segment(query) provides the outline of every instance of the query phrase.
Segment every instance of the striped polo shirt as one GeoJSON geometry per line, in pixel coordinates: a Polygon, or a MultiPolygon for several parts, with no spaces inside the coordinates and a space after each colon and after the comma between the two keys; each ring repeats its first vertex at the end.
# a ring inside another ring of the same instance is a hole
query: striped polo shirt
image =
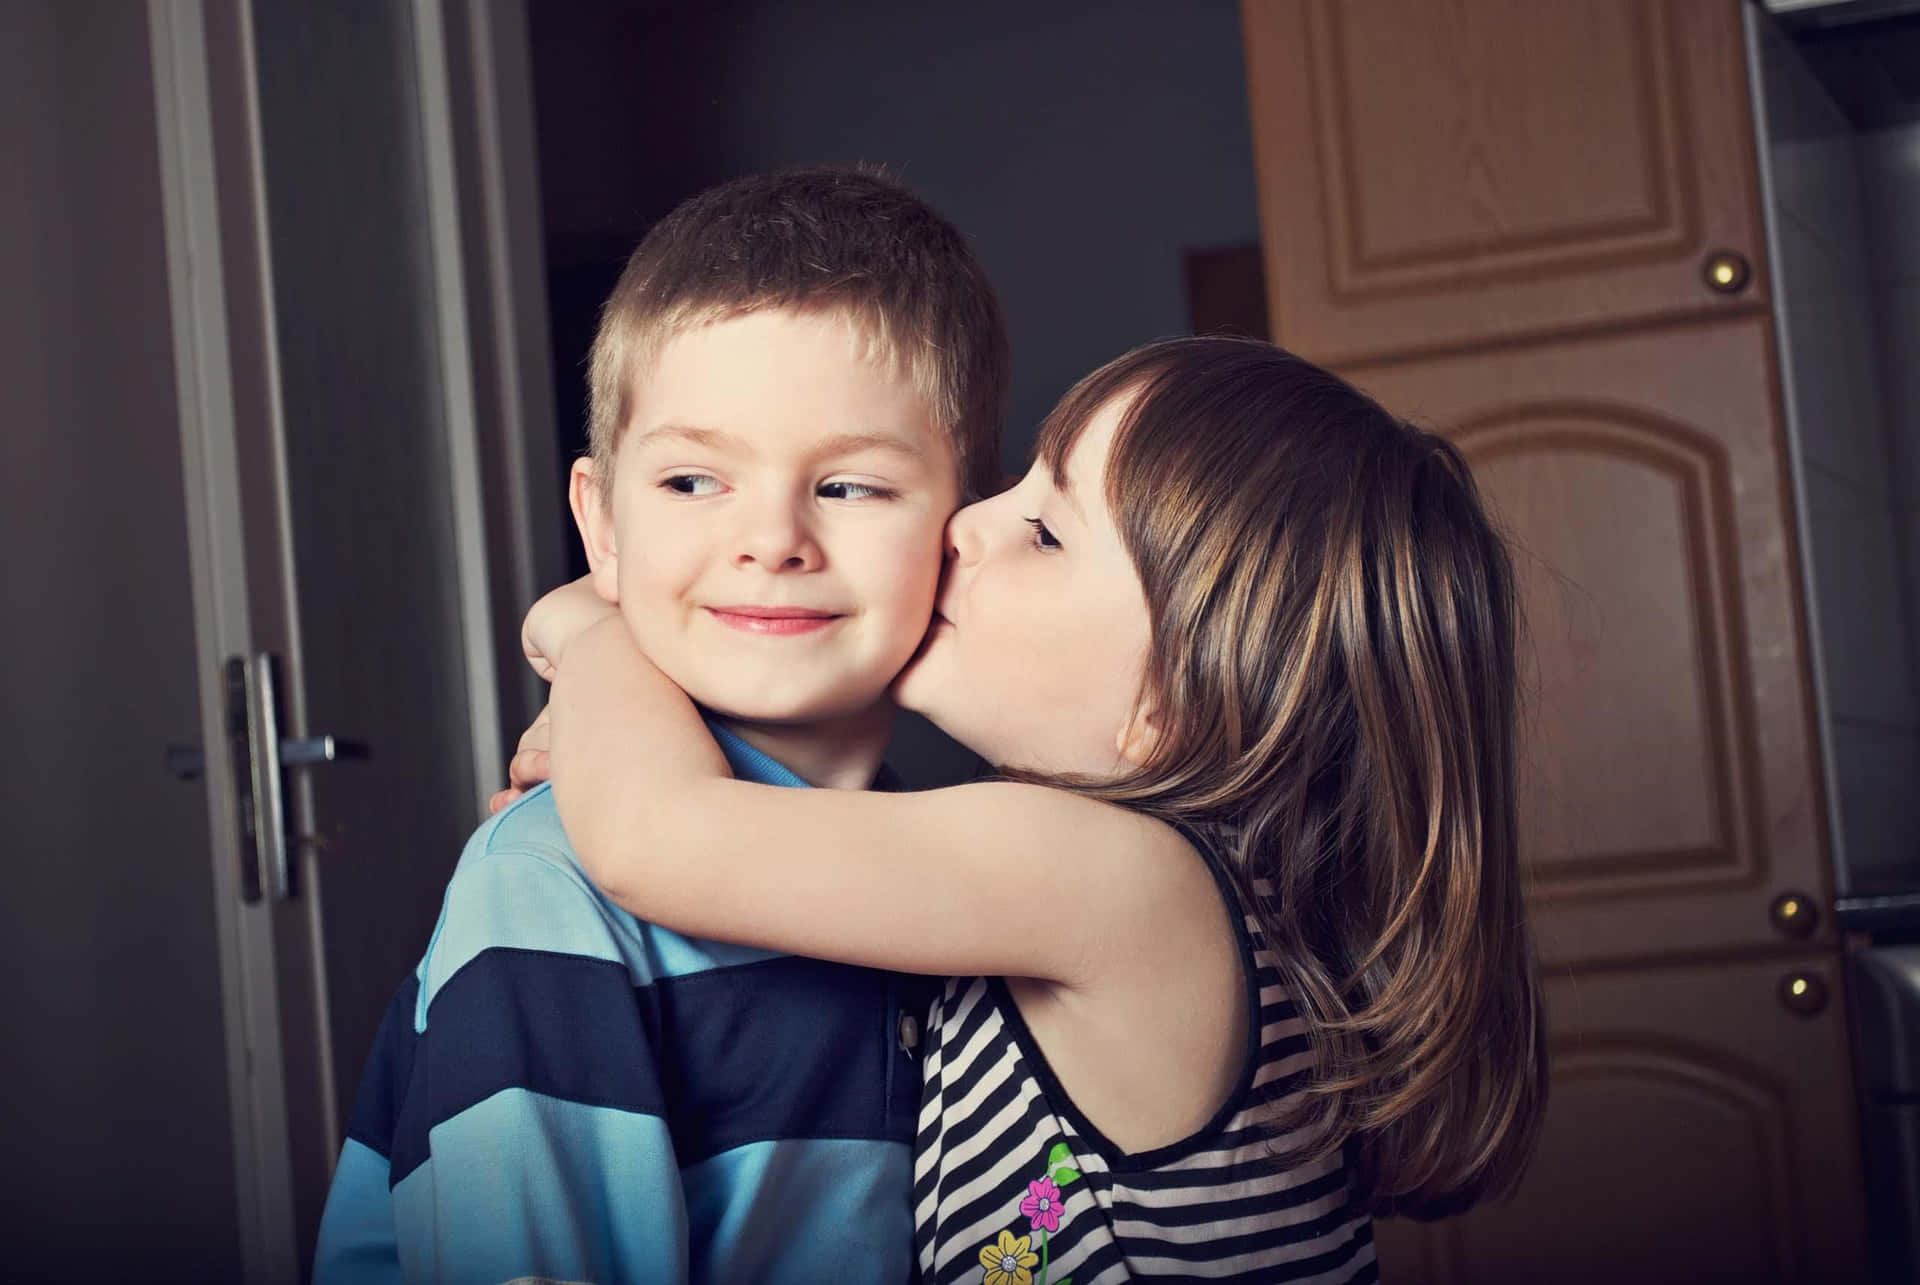
{"type": "MultiPolygon", "coordinates": [[[[324,1213],[314,1271],[315,1283],[404,1280],[617,1282],[898,1282],[911,1276],[910,1152],[920,1068],[900,1037],[916,1028],[902,1014],[924,1012],[925,985],[880,972],[680,936],[621,911],[586,878],[570,848],[545,785],[485,822],[466,845],[424,958],[393,1000],[367,1065],[324,1213]]],[[[788,770],[717,726],[714,730],[737,776],[772,785],[805,786],[788,770]]]]}

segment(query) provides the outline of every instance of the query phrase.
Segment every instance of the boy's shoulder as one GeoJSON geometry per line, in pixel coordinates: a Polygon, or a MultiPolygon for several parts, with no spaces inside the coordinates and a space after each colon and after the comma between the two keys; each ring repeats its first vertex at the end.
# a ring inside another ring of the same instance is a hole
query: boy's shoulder
{"type": "Polygon", "coordinates": [[[572,849],[561,822],[550,784],[543,783],[530,789],[518,799],[481,823],[467,840],[453,879],[483,877],[497,867],[529,873],[544,869],[567,880],[577,879],[589,890],[593,889],[572,849]]]}
{"type": "Polygon", "coordinates": [[[441,912],[417,972],[420,987],[415,1029],[424,1029],[427,1010],[436,994],[475,959],[495,951],[623,966],[636,986],[651,985],[663,979],[778,957],[773,952],[685,937],[631,915],[612,902],[586,875],[567,839],[548,786],[541,785],[480,825],[469,839],[447,887],[441,912]]]}

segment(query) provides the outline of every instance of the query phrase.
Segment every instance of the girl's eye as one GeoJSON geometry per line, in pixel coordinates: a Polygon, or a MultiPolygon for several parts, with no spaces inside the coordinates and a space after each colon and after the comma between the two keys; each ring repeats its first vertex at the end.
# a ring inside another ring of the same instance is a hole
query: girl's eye
{"type": "Polygon", "coordinates": [[[722,489],[720,481],[708,475],[692,474],[671,475],[661,482],[662,487],[676,494],[687,495],[705,495],[714,494],[722,489]]]}
{"type": "Polygon", "coordinates": [[[1040,518],[1034,517],[1024,519],[1033,530],[1032,544],[1038,549],[1050,551],[1062,547],[1059,542],[1040,518]]]}
{"type": "Polygon", "coordinates": [[[848,481],[829,481],[820,486],[818,493],[822,498],[851,500],[878,499],[892,498],[896,493],[885,488],[848,481]]]}

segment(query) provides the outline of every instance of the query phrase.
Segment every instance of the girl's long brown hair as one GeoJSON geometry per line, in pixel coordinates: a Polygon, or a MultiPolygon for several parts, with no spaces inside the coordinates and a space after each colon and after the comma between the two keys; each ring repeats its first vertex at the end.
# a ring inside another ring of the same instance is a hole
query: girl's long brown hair
{"type": "Polygon", "coordinates": [[[1158,741],[1146,765],[1118,782],[1051,782],[1210,831],[1227,854],[1308,1029],[1317,1062],[1305,1092],[1283,1100],[1276,1126],[1307,1140],[1279,1157],[1289,1163],[1347,1148],[1356,1199],[1378,1212],[1443,1215],[1512,1186],[1533,1146],[1547,1092],[1543,1020],[1516,856],[1516,599],[1510,562],[1461,455],[1448,441],[1402,423],[1337,377],[1268,344],[1221,337],[1155,343],[1126,354],[1076,385],[1042,427],[1036,451],[1057,475],[1090,416],[1115,395],[1132,397],[1115,437],[1104,485],[1111,510],[1142,581],[1153,633],[1141,698],[1155,713],[1158,741]]]}

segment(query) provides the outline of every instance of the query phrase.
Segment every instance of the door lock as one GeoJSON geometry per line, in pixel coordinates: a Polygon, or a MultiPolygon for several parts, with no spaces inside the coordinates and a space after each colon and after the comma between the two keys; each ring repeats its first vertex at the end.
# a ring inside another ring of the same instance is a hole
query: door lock
{"type": "MultiPolygon", "coordinates": [[[[367,757],[365,744],[328,735],[294,738],[280,737],[276,656],[262,651],[249,660],[238,656],[229,658],[221,670],[224,688],[224,737],[235,784],[240,886],[243,900],[250,903],[261,899],[264,870],[268,889],[277,900],[294,896],[291,850],[282,769],[367,757]],[[255,745],[276,745],[274,755],[255,755],[255,745]]],[[[197,744],[169,744],[166,749],[166,769],[181,780],[196,781],[204,774],[205,755],[197,744]]]]}

